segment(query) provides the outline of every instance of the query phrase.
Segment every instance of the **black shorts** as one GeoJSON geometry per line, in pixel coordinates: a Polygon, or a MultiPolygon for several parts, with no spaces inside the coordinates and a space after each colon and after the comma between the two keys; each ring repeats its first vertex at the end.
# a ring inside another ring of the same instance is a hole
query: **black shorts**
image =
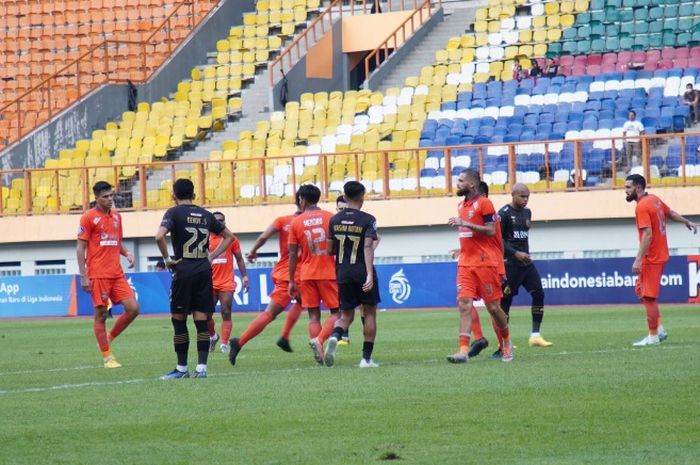
{"type": "Polygon", "coordinates": [[[511,296],[514,296],[518,294],[518,289],[523,285],[529,294],[537,290],[542,290],[542,285],[540,276],[538,271],[534,264],[531,263],[526,266],[521,266],[513,264],[506,264],[506,271],[507,285],[510,289],[511,296]]]}
{"type": "Polygon", "coordinates": [[[171,282],[170,307],[171,313],[178,314],[189,314],[195,311],[210,313],[214,311],[215,304],[213,294],[212,274],[210,270],[206,270],[192,275],[175,279],[171,282]]]}
{"type": "Polygon", "coordinates": [[[369,292],[365,292],[361,289],[364,283],[352,282],[338,284],[340,309],[343,310],[350,310],[354,309],[360,305],[376,305],[381,302],[379,291],[378,282],[375,275],[374,286],[369,292]]]}

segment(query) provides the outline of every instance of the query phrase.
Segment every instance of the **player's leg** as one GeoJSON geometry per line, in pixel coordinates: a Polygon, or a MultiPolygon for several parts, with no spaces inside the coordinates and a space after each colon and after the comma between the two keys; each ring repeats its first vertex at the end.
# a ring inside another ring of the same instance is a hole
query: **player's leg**
{"type": "Polygon", "coordinates": [[[255,337],[261,333],[265,328],[268,325],[284,310],[284,307],[274,301],[271,301],[266,308],[266,310],[262,312],[251,322],[238,340],[239,347],[242,347],[255,337]]]}
{"type": "Polygon", "coordinates": [[[544,309],[544,291],[542,285],[540,276],[538,271],[534,264],[530,264],[527,268],[523,282],[523,286],[531,296],[532,301],[531,305],[532,331],[528,343],[530,347],[551,347],[553,344],[542,337],[540,332],[543,319],[544,309]]]}
{"type": "Polygon", "coordinates": [[[474,273],[476,277],[477,285],[477,295],[481,296],[485,303],[486,307],[495,323],[496,330],[500,335],[503,341],[501,348],[502,355],[501,358],[503,362],[510,362],[513,358],[513,349],[508,324],[508,317],[501,308],[500,302],[503,296],[501,285],[501,278],[494,266],[475,269],[474,273]]]}
{"type": "Polygon", "coordinates": [[[477,356],[482,351],[488,347],[488,340],[484,336],[478,312],[475,306],[473,304],[470,312],[471,320],[471,336],[472,340],[468,354],[469,358],[477,356]]]}
{"type": "MultiPolygon", "coordinates": [[[[303,310],[301,295],[298,292],[291,307],[287,312],[280,336],[277,341],[276,345],[286,352],[292,352],[292,349],[289,340],[292,329],[298,320],[303,310]]],[[[284,298],[286,303],[282,306],[286,308],[291,301],[288,292],[288,283],[285,282],[279,285],[284,289],[284,298]]],[[[282,304],[283,300],[278,300],[278,303],[282,304]]],[[[300,289],[299,283],[297,283],[297,289],[300,289]]]]}
{"type": "MultiPolygon", "coordinates": [[[[232,317],[233,291],[224,291],[218,293],[222,319],[220,341],[221,339],[220,351],[225,354],[229,348],[228,344],[232,331],[233,326],[232,317]]],[[[214,341],[215,342],[219,339],[218,334],[214,341]]]]}
{"type": "Polygon", "coordinates": [[[316,281],[307,280],[300,283],[300,292],[304,305],[307,309],[309,317],[308,331],[309,337],[309,346],[313,352],[314,358],[318,364],[323,365],[323,347],[319,342],[317,338],[321,331],[321,313],[320,306],[321,298],[318,287],[316,285],[316,281]]]}
{"type": "Polygon", "coordinates": [[[364,338],[363,345],[363,354],[359,366],[361,368],[375,368],[380,366],[373,361],[372,356],[376,335],[377,328],[376,321],[376,305],[365,305],[363,307],[365,318],[365,323],[363,327],[363,334],[364,338]]]}
{"type": "Polygon", "coordinates": [[[341,283],[337,285],[339,299],[338,304],[342,310],[340,312],[340,317],[336,320],[334,329],[328,340],[328,344],[325,351],[324,360],[326,366],[332,366],[334,363],[336,347],[342,339],[344,334],[347,332],[354,319],[355,309],[361,302],[359,297],[362,292],[361,284],[357,283],[341,283]]]}
{"type": "Polygon", "coordinates": [[[171,284],[170,309],[171,309],[171,321],[173,328],[173,345],[177,359],[177,363],[175,369],[160,378],[162,379],[189,378],[188,361],[188,355],[190,340],[187,325],[187,317],[191,303],[191,298],[193,281],[190,277],[173,280],[171,284]]]}
{"type": "Polygon", "coordinates": [[[116,360],[112,353],[106,329],[106,320],[108,316],[108,300],[110,284],[110,280],[94,279],[91,282],[91,297],[94,311],[93,330],[99,349],[102,355],[105,368],[118,368],[122,366],[116,360]]]}
{"type": "Polygon", "coordinates": [[[336,325],[336,322],[340,316],[339,307],[339,294],[337,282],[334,280],[322,280],[317,282],[317,284],[321,298],[326,307],[330,308],[330,313],[323,325],[322,329],[317,338],[320,343],[323,344],[333,332],[336,325]]]}
{"type": "Polygon", "coordinates": [[[664,340],[668,337],[666,332],[660,324],[660,313],[657,300],[659,294],[663,265],[651,264],[643,264],[637,280],[636,289],[637,294],[645,308],[648,331],[648,335],[633,344],[635,346],[659,345],[662,336],[664,340]]]}
{"type": "Polygon", "coordinates": [[[473,299],[476,294],[476,291],[471,270],[466,267],[458,266],[457,275],[457,300],[459,316],[458,351],[454,354],[447,357],[447,361],[451,363],[466,363],[468,360],[468,356],[471,328],[471,310],[473,303],[473,299]]]}
{"type": "Polygon", "coordinates": [[[513,264],[506,266],[506,282],[502,289],[503,298],[501,298],[500,305],[502,310],[509,319],[509,314],[513,298],[517,295],[518,291],[524,280],[526,268],[513,264]]]}
{"type": "Polygon", "coordinates": [[[207,321],[208,328],[210,335],[210,347],[209,349],[211,353],[215,350],[216,344],[220,338],[216,331],[216,324],[214,318],[216,304],[220,301],[220,296],[219,292],[215,289],[213,293],[214,310],[207,321]]]}
{"type": "Polygon", "coordinates": [[[125,277],[121,277],[113,281],[110,293],[110,299],[113,303],[122,305],[124,309],[122,315],[118,318],[108,336],[109,341],[111,346],[112,341],[124,331],[134,320],[139,314],[140,310],[139,305],[135,297],[134,293],[125,277]]]}

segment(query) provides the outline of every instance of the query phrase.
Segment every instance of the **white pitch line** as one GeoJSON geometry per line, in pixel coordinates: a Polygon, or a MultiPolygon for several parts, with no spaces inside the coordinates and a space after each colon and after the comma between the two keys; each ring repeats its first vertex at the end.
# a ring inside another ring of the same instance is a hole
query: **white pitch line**
{"type": "MultiPolygon", "coordinates": [[[[157,378],[142,378],[129,380],[79,383],[75,384],[64,384],[42,387],[35,387],[16,389],[0,390],[0,395],[18,394],[44,392],[69,389],[79,389],[89,387],[99,387],[132,384],[138,384],[151,381],[162,382],[157,378]]],[[[290,373],[323,369],[319,366],[301,367],[269,370],[241,371],[234,371],[208,375],[212,378],[219,378],[235,376],[241,376],[290,373]]],[[[608,349],[589,351],[578,351],[544,352],[537,354],[530,354],[527,356],[562,356],[615,353],[632,351],[641,352],[650,349],[640,348],[626,348],[608,349]]],[[[384,367],[392,367],[405,365],[428,364],[435,364],[443,361],[441,358],[419,361],[409,361],[383,364],[384,367]]],[[[30,373],[76,370],[99,368],[97,365],[89,367],[78,367],[59,369],[35,370],[30,373]]],[[[692,348],[696,345],[670,345],[655,348],[658,350],[678,350],[692,348]]],[[[354,368],[354,366],[342,367],[348,369],[354,368]]],[[[4,374],[18,373],[22,372],[12,372],[4,374]]]]}

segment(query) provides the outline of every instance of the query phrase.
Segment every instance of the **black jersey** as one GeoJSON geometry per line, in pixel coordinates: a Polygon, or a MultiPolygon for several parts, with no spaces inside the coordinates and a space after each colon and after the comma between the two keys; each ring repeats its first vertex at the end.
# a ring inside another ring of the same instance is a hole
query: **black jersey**
{"type": "Polygon", "coordinates": [[[527,208],[519,210],[514,208],[510,205],[506,205],[499,210],[500,222],[504,248],[504,256],[506,264],[516,264],[526,266],[528,265],[514,258],[514,255],[517,251],[529,253],[529,232],[531,221],[531,210],[527,208]]]}
{"type": "Polygon", "coordinates": [[[371,215],[356,209],[346,208],[332,217],[329,228],[330,235],[335,244],[334,249],[336,253],[336,275],[338,283],[364,283],[367,277],[364,253],[365,237],[377,241],[376,219],[371,215]]]}
{"type": "Polygon", "coordinates": [[[198,206],[189,204],[183,204],[168,209],[163,218],[161,225],[170,231],[175,260],[183,259],[175,267],[173,275],[174,279],[190,276],[205,270],[211,270],[211,266],[208,260],[209,246],[209,233],[221,234],[225,227],[210,212],[198,206]]]}

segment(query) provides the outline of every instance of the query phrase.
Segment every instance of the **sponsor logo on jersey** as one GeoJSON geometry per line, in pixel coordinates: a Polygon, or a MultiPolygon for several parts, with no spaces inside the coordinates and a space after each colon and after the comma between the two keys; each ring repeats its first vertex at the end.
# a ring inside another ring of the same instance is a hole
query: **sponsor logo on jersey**
{"type": "Polygon", "coordinates": [[[411,285],[402,268],[391,276],[389,284],[389,292],[394,302],[398,304],[402,304],[408,300],[411,294],[411,285]]]}

